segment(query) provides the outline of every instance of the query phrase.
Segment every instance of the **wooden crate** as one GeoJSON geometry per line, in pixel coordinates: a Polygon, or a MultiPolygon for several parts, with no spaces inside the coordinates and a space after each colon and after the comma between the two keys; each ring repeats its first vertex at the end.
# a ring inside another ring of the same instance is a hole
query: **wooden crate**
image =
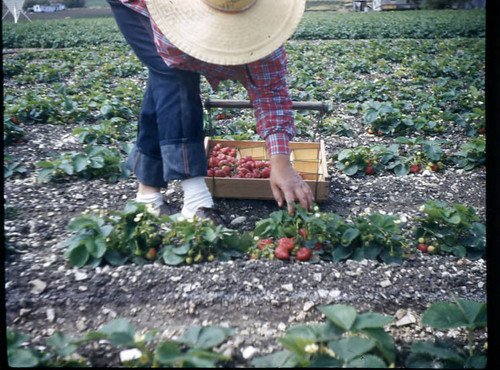
{"type": "MultiPolygon", "coordinates": [[[[291,156],[291,161],[296,171],[303,174],[304,180],[312,189],[316,202],[323,202],[327,200],[329,189],[329,180],[327,169],[324,145],[323,141],[318,143],[300,142],[290,142],[291,156]]],[[[274,199],[271,189],[269,179],[240,178],[222,177],[204,177],[207,185],[213,197],[218,198],[227,198],[250,199],[272,200],[274,199]]],[[[233,147],[237,149],[237,159],[250,154],[254,159],[259,160],[269,159],[267,149],[264,141],[237,140],[220,140],[205,138],[205,147],[208,155],[214,146],[219,143],[223,146],[233,147]]]]}

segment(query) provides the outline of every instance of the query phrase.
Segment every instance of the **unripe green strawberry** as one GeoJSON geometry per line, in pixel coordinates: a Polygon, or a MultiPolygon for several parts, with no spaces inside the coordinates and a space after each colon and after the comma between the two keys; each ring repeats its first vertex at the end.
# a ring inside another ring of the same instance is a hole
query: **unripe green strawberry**
{"type": "Polygon", "coordinates": [[[425,239],[422,237],[421,236],[418,240],[419,245],[420,244],[424,244],[425,243],[425,239]]]}
{"type": "Polygon", "coordinates": [[[196,263],[201,262],[203,258],[203,255],[200,253],[199,253],[195,256],[194,261],[196,263]]]}
{"type": "Polygon", "coordinates": [[[213,254],[210,254],[207,258],[208,261],[210,262],[214,261],[215,257],[213,254]]]}
{"type": "Polygon", "coordinates": [[[186,257],[185,262],[188,264],[192,264],[193,262],[193,258],[191,257],[186,257]]]}

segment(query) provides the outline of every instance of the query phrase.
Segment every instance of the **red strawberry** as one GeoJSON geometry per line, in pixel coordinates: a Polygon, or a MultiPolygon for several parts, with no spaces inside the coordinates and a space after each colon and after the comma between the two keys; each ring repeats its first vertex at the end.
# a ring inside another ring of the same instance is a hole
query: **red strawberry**
{"type": "Polygon", "coordinates": [[[287,250],[287,251],[291,251],[294,247],[294,239],[290,238],[283,237],[278,240],[278,248],[283,248],[287,250]]]}
{"type": "Polygon", "coordinates": [[[19,121],[17,117],[11,117],[11,119],[10,119],[12,123],[17,124],[19,124],[19,121]]]}
{"type": "Polygon", "coordinates": [[[263,167],[262,174],[262,178],[269,178],[270,176],[270,169],[269,167],[265,167],[264,169],[263,167]]]}
{"type": "Polygon", "coordinates": [[[421,243],[420,243],[417,248],[422,252],[424,253],[427,252],[427,246],[425,244],[421,243]]]}
{"type": "Polygon", "coordinates": [[[261,250],[267,247],[268,246],[273,246],[274,244],[273,240],[271,239],[262,239],[258,241],[258,248],[261,250]]]}
{"type": "Polygon", "coordinates": [[[298,260],[302,261],[306,261],[309,260],[312,254],[311,250],[309,248],[305,247],[301,247],[297,252],[296,255],[298,260]]]}
{"type": "Polygon", "coordinates": [[[419,171],[420,170],[420,166],[418,165],[411,165],[410,167],[410,171],[411,173],[415,173],[419,171]]]}
{"type": "Polygon", "coordinates": [[[303,228],[300,228],[299,231],[298,230],[300,236],[305,240],[307,240],[308,236],[308,232],[307,229],[303,228]]]}
{"type": "Polygon", "coordinates": [[[289,259],[289,251],[283,247],[277,247],[274,252],[275,256],[279,259],[289,259]]]}
{"type": "Polygon", "coordinates": [[[252,171],[254,178],[260,178],[262,177],[261,172],[257,169],[255,169],[252,171]]]}
{"type": "Polygon", "coordinates": [[[247,174],[251,172],[246,168],[240,168],[238,172],[240,176],[245,177],[246,173],[247,174]]]}
{"type": "Polygon", "coordinates": [[[316,243],[314,248],[312,249],[317,250],[321,250],[323,247],[324,246],[320,243],[316,243]]]}
{"type": "Polygon", "coordinates": [[[225,172],[224,173],[228,176],[230,176],[231,172],[231,170],[229,166],[227,165],[223,165],[225,166],[222,166],[221,170],[225,172]]]}
{"type": "Polygon", "coordinates": [[[438,167],[435,163],[432,167],[431,165],[431,169],[434,171],[438,171],[439,168],[438,167]]]}
{"type": "Polygon", "coordinates": [[[370,166],[368,166],[365,171],[367,175],[374,175],[375,173],[374,169],[370,166]]]}
{"type": "Polygon", "coordinates": [[[215,173],[215,177],[226,177],[226,173],[224,171],[220,170],[216,170],[215,173]]]}

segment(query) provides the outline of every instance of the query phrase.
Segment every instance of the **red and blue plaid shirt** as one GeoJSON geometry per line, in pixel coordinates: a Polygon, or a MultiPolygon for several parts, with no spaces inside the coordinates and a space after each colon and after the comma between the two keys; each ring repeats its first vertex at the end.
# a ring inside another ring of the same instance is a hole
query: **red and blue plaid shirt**
{"type": "MultiPolygon", "coordinates": [[[[257,61],[246,65],[247,90],[254,109],[256,120],[256,129],[259,136],[265,140],[270,155],[279,154],[290,154],[289,140],[295,136],[296,132],[293,118],[292,103],[286,83],[287,63],[285,50],[283,46],[268,56],[257,61]]],[[[153,30],[155,43],[159,54],[168,66],[175,68],[196,72],[205,76],[213,89],[216,89],[220,81],[232,78],[236,72],[235,66],[218,65],[204,62],[190,56],[171,44],[161,32],[154,21],[150,16],[146,4],[146,0],[120,0],[124,5],[149,18],[153,30]]]]}

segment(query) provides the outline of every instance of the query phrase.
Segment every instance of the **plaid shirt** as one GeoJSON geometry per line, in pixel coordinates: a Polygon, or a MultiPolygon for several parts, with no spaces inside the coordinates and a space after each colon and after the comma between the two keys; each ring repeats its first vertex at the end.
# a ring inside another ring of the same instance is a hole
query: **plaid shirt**
{"type": "MultiPolygon", "coordinates": [[[[283,46],[268,56],[252,63],[246,64],[246,70],[247,90],[254,109],[257,133],[265,140],[270,155],[279,154],[290,154],[289,140],[295,136],[296,130],[293,119],[292,103],[286,83],[286,55],[285,50],[283,46]]],[[[235,75],[236,71],[235,66],[218,65],[204,62],[190,56],[178,49],[166,39],[150,16],[146,4],[146,0],[120,0],[124,5],[149,18],[153,30],[155,43],[159,54],[168,66],[199,73],[205,76],[214,90],[221,80],[229,79],[235,75]]]]}

